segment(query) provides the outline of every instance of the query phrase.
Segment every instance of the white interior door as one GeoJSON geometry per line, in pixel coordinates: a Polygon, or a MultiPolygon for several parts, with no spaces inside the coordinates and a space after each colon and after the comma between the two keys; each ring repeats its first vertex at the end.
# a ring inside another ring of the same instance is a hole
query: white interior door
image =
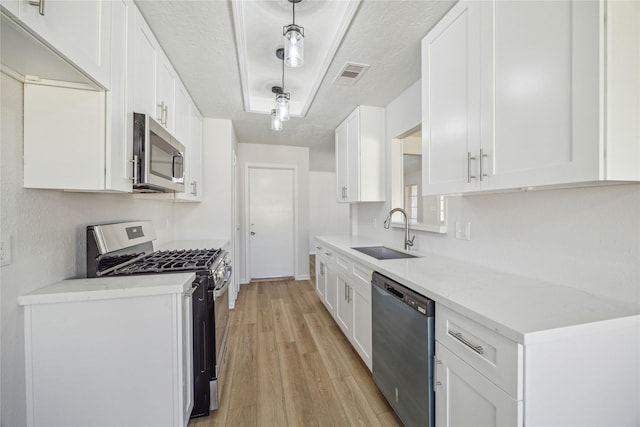
{"type": "Polygon", "coordinates": [[[252,279],[257,278],[288,277],[294,276],[295,196],[294,169],[285,169],[249,167],[249,235],[250,257],[250,275],[252,279]]]}

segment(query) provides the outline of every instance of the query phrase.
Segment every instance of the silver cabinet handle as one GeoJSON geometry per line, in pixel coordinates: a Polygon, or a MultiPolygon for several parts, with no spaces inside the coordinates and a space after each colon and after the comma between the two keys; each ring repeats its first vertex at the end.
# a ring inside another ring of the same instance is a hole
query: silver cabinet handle
{"type": "Polygon", "coordinates": [[[197,183],[196,181],[192,181],[191,184],[192,190],[191,194],[194,196],[197,196],[197,183]]]}
{"type": "Polygon", "coordinates": [[[438,386],[443,384],[439,381],[437,381],[437,371],[438,365],[442,365],[442,362],[438,360],[436,355],[433,356],[434,364],[433,383],[433,390],[435,391],[437,387],[438,386]]]}
{"type": "Polygon", "coordinates": [[[467,155],[467,165],[468,169],[467,180],[468,183],[471,183],[471,179],[475,179],[476,177],[475,175],[471,175],[471,162],[472,160],[476,160],[476,157],[472,157],[471,152],[468,152],[467,155]]]}
{"type": "Polygon", "coordinates": [[[350,303],[352,302],[352,290],[351,286],[348,286],[347,293],[347,302],[350,303]]]}
{"type": "Polygon", "coordinates": [[[324,252],[326,256],[330,256],[333,254],[330,252],[325,252],[327,251],[324,252]]]}
{"type": "Polygon", "coordinates": [[[132,180],[135,185],[139,182],[138,171],[139,158],[138,155],[134,155],[132,160],[131,161],[133,164],[133,176],[132,180]]]}
{"type": "Polygon", "coordinates": [[[488,155],[483,152],[483,149],[480,149],[479,164],[479,173],[480,181],[481,181],[485,180],[483,178],[488,176],[483,170],[483,159],[488,157],[488,155]]]}
{"type": "Polygon", "coordinates": [[[452,336],[465,345],[477,353],[482,355],[483,353],[483,348],[481,345],[475,344],[467,339],[462,335],[462,333],[451,330],[450,331],[449,329],[448,334],[452,336]]]}
{"type": "Polygon", "coordinates": [[[318,250],[322,250],[322,247],[320,246],[316,246],[317,251],[318,250]]]}
{"type": "Polygon", "coordinates": [[[166,104],[163,109],[164,123],[163,123],[166,128],[168,125],[168,104],[166,104]]]}
{"type": "Polygon", "coordinates": [[[160,123],[160,124],[164,124],[163,121],[164,109],[165,109],[164,105],[164,101],[163,101],[159,104],[157,104],[157,108],[161,109],[160,110],[159,118],[158,116],[157,119],[160,123]]]}
{"type": "Polygon", "coordinates": [[[44,10],[44,6],[45,0],[37,0],[35,1],[31,0],[30,2],[29,0],[29,5],[36,6],[38,7],[39,13],[42,17],[43,16],[45,15],[44,10]]]}

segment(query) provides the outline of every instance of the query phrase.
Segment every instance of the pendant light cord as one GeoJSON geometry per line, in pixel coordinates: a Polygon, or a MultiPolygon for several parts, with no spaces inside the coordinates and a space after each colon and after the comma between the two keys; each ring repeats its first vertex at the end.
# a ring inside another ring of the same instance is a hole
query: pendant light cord
{"type": "Polygon", "coordinates": [[[282,64],[282,90],[283,94],[285,92],[284,77],[284,72],[285,64],[284,57],[283,55],[282,64]]]}
{"type": "Polygon", "coordinates": [[[293,25],[295,25],[295,2],[292,3],[293,9],[293,25]]]}

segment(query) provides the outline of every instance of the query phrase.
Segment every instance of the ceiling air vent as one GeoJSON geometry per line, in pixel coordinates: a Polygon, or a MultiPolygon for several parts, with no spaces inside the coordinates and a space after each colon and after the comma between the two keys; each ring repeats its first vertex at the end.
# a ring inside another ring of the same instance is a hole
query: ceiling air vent
{"type": "Polygon", "coordinates": [[[366,64],[350,63],[347,62],[342,68],[337,77],[334,83],[341,85],[354,85],[361,77],[366,71],[370,66],[366,64]]]}

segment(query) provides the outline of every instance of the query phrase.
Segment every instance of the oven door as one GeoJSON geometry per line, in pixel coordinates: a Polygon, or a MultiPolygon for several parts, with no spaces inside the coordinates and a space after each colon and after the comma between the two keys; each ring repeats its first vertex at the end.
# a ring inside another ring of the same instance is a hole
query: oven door
{"type": "Polygon", "coordinates": [[[222,364],[225,358],[227,338],[229,327],[229,311],[228,292],[231,281],[231,268],[227,265],[227,273],[223,282],[217,286],[214,292],[215,333],[216,357],[216,363],[215,368],[212,372],[212,378],[218,378],[221,370],[222,364]]]}

